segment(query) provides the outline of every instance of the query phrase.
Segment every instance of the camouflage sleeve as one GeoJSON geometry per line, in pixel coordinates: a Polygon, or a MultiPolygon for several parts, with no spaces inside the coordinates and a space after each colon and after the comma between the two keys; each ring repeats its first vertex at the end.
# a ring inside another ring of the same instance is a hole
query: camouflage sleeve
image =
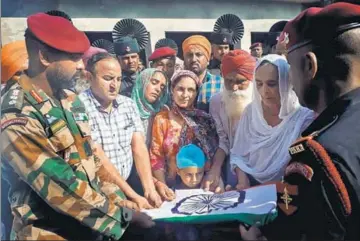
{"type": "Polygon", "coordinates": [[[131,218],[131,211],[116,204],[96,191],[92,188],[83,172],[74,171],[69,164],[54,151],[54,147],[46,135],[42,125],[38,120],[22,115],[9,114],[2,117],[1,127],[2,131],[1,136],[2,144],[1,148],[2,156],[2,160],[7,161],[18,175],[46,202],[55,210],[59,212],[72,217],[94,230],[99,232],[108,237],[115,239],[120,239],[131,218]]]}

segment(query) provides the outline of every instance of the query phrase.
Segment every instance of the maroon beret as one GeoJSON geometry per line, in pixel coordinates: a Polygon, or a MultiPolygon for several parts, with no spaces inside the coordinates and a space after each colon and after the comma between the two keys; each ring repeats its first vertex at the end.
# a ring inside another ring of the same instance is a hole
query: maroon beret
{"type": "Polygon", "coordinates": [[[262,43],[258,42],[255,43],[250,46],[250,50],[251,49],[258,47],[262,47],[262,43]]]}
{"type": "Polygon", "coordinates": [[[167,57],[176,56],[176,51],[173,49],[169,47],[160,47],[153,52],[149,58],[149,61],[153,61],[158,59],[167,57]]]}
{"type": "Polygon", "coordinates": [[[337,3],[331,4],[323,8],[311,8],[304,11],[293,20],[286,25],[284,29],[284,35],[287,34],[289,40],[287,45],[288,53],[296,49],[311,43],[320,46],[328,43],[334,38],[340,34],[351,29],[358,28],[360,27],[360,6],[353,4],[341,2],[337,3]]]}
{"type": "Polygon", "coordinates": [[[278,42],[283,43],[287,46],[286,47],[288,53],[295,49],[303,46],[309,43],[309,39],[305,39],[304,32],[304,31],[308,24],[307,21],[318,12],[322,9],[321,8],[313,7],[311,7],[301,12],[298,16],[291,20],[285,25],[284,29],[278,39],[278,42]]]}
{"type": "Polygon", "coordinates": [[[69,53],[83,53],[87,51],[90,47],[90,43],[86,35],[82,32],[77,29],[71,22],[66,19],[62,17],[57,16],[53,16],[43,13],[39,13],[31,15],[27,19],[27,23],[29,31],[38,39],[42,42],[51,47],[58,50],[69,53]]]}

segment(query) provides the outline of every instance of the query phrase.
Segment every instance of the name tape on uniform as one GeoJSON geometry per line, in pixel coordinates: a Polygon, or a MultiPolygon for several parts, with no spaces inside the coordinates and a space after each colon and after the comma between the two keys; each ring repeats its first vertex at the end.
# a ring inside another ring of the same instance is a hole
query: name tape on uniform
{"type": "Polygon", "coordinates": [[[27,118],[19,117],[17,118],[15,118],[3,121],[2,123],[1,121],[1,129],[2,131],[6,129],[8,127],[12,125],[21,125],[25,126],[27,124],[28,120],[27,118]]]}

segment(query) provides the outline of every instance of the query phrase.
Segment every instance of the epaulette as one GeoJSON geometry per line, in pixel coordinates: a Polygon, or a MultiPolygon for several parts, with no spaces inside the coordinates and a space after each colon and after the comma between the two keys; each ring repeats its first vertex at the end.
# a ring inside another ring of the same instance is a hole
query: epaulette
{"type": "Polygon", "coordinates": [[[21,112],[24,105],[24,92],[20,85],[16,84],[15,84],[6,92],[4,94],[1,98],[1,112],[4,113],[19,113],[21,112]]]}
{"type": "Polygon", "coordinates": [[[301,176],[306,182],[312,182],[317,172],[317,178],[315,181],[323,183],[321,184],[327,187],[327,191],[334,197],[329,201],[333,203],[333,206],[342,209],[341,211],[345,216],[349,216],[352,211],[352,207],[348,191],[338,170],[327,151],[315,138],[319,136],[332,126],[338,120],[338,116],[335,116],[331,122],[319,130],[312,133],[311,135],[298,139],[289,149],[291,160],[285,171],[284,178],[294,175],[301,176]]]}

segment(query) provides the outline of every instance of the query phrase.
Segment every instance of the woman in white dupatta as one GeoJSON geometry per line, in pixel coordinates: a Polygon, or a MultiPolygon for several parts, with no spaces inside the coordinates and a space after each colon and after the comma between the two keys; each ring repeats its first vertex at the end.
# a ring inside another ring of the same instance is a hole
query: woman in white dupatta
{"type": "Polygon", "coordinates": [[[255,77],[256,87],[254,90],[253,102],[246,108],[241,118],[236,132],[234,144],[231,153],[230,160],[232,168],[238,176],[238,182],[237,189],[242,189],[253,185],[270,181],[281,180],[285,168],[290,159],[288,149],[293,142],[300,136],[302,131],[314,120],[315,116],[314,112],[306,108],[301,106],[289,80],[289,66],[285,58],[279,55],[275,55],[271,54],[264,57],[258,61],[255,72],[255,77]]]}

